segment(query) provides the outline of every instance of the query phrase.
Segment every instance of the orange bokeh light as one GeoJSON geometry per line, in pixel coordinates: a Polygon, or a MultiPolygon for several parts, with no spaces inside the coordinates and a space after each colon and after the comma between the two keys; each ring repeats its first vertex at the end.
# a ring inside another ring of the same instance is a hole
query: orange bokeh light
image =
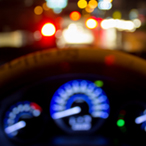
{"type": "Polygon", "coordinates": [[[94,8],[91,8],[90,5],[87,5],[86,9],[85,7],[86,12],[91,13],[94,11],[94,8]]]}
{"type": "Polygon", "coordinates": [[[51,9],[48,7],[46,1],[45,4],[44,2],[42,6],[45,11],[47,11],[51,9]]]}
{"type": "Polygon", "coordinates": [[[79,0],[77,4],[80,9],[83,9],[87,7],[87,1],[85,0],[79,0]]]}
{"type": "Polygon", "coordinates": [[[78,11],[74,11],[70,14],[70,18],[74,21],[76,21],[80,19],[81,15],[78,11]]]}
{"type": "Polygon", "coordinates": [[[94,9],[98,6],[98,2],[95,0],[90,0],[88,6],[89,4],[89,7],[94,9]]]}
{"type": "Polygon", "coordinates": [[[37,15],[41,15],[43,12],[43,8],[40,6],[36,6],[34,9],[34,13],[37,15]]]}
{"type": "Polygon", "coordinates": [[[56,32],[56,26],[55,28],[54,24],[50,23],[48,23],[44,24],[44,26],[42,28],[41,32],[43,36],[53,36],[56,32]]]}

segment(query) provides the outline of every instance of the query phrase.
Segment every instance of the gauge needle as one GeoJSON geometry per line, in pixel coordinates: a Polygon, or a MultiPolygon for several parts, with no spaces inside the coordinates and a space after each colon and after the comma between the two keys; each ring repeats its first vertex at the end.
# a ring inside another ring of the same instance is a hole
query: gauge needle
{"type": "Polygon", "coordinates": [[[146,115],[141,115],[143,116],[140,116],[135,119],[135,123],[138,124],[140,124],[146,121],[146,115]]]}
{"type": "Polygon", "coordinates": [[[74,107],[60,112],[54,113],[52,116],[53,119],[58,119],[62,118],[76,114],[80,113],[81,112],[81,108],[77,106],[78,107],[74,107]]]}
{"type": "Polygon", "coordinates": [[[21,129],[25,127],[26,125],[27,124],[23,121],[18,121],[20,122],[13,124],[15,125],[8,126],[10,127],[5,128],[5,132],[8,134],[9,134],[16,131],[21,129]]]}

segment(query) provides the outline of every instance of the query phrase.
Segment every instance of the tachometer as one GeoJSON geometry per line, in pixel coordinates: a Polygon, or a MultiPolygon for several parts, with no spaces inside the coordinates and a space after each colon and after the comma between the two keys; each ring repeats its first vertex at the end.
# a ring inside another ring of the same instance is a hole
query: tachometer
{"type": "Polygon", "coordinates": [[[72,80],[62,85],[55,93],[51,101],[50,110],[51,117],[52,117],[59,127],[66,131],[70,133],[84,133],[88,132],[88,133],[98,129],[104,121],[104,120],[108,118],[109,116],[110,107],[108,98],[103,90],[95,85],[93,82],[86,80],[72,80]]]}
{"type": "Polygon", "coordinates": [[[42,118],[42,108],[37,104],[33,102],[25,101],[23,102],[19,102],[14,105],[10,107],[10,109],[6,112],[4,120],[4,131],[7,136],[11,139],[16,141],[25,142],[30,141],[37,137],[37,135],[39,135],[41,130],[42,130],[43,121],[42,118]]]}

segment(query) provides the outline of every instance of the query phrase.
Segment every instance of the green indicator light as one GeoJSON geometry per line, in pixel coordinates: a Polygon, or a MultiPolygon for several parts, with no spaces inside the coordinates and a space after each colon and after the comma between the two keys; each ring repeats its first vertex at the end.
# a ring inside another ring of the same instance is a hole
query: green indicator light
{"type": "Polygon", "coordinates": [[[117,122],[117,126],[122,127],[125,125],[125,121],[123,119],[119,119],[117,122]]]}
{"type": "Polygon", "coordinates": [[[102,82],[104,81],[98,80],[94,82],[96,86],[101,87],[102,87],[104,83],[102,82]]]}

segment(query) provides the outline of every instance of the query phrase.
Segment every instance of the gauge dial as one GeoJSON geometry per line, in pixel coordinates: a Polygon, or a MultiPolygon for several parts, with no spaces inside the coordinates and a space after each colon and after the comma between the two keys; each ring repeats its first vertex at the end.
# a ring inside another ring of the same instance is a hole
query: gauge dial
{"type": "Polygon", "coordinates": [[[117,122],[117,126],[119,127],[121,131],[127,135],[130,135],[129,138],[131,137],[132,141],[133,140],[134,136],[136,141],[138,134],[142,139],[144,135],[145,137],[146,127],[146,105],[142,102],[134,101],[136,102],[132,102],[125,105],[121,110],[119,114],[117,122]]]}
{"type": "Polygon", "coordinates": [[[40,132],[43,124],[42,121],[42,109],[40,106],[33,102],[25,101],[26,102],[21,102],[17,103],[11,107],[10,108],[6,113],[5,115],[4,124],[4,131],[6,135],[10,138],[14,140],[16,140],[20,141],[25,140],[25,141],[34,139],[40,132]]]}
{"type": "Polygon", "coordinates": [[[51,101],[50,110],[51,117],[52,117],[59,127],[66,131],[70,133],[84,133],[88,132],[88,133],[98,129],[104,121],[106,119],[109,117],[110,106],[109,105],[109,101],[106,95],[102,89],[96,86],[93,82],[86,80],[72,80],[62,85],[55,93],[51,101]]]}

